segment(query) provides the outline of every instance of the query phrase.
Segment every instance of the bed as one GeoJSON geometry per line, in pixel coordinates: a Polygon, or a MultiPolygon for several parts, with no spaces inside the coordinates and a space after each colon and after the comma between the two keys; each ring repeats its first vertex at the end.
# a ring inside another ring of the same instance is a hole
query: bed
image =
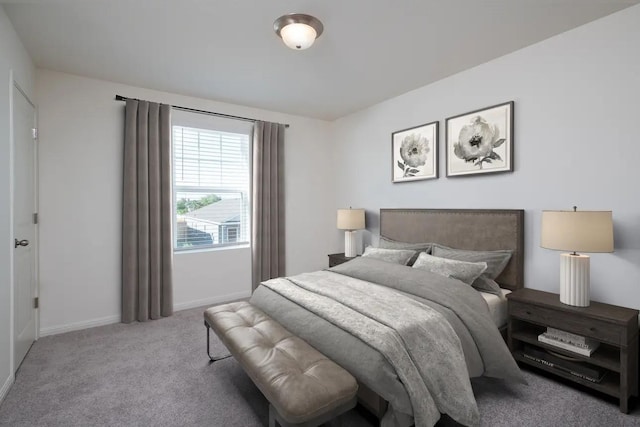
{"type": "MultiPolygon", "coordinates": [[[[371,310],[375,317],[385,316],[384,311],[397,307],[404,313],[414,313],[415,308],[396,305],[395,296],[389,297],[389,292],[399,293],[434,308],[453,325],[451,330],[446,325],[432,324],[427,328],[432,337],[426,337],[423,351],[413,350],[408,359],[424,359],[424,348],[431,349],[456,345],[454,335],[458,336],[465,368],[464,375],[466,379],[484,374],[518,381],[520,374],[503,341],[498,342],[499,312],[504,310],[504,299],[487,297],[459,281],[418,272],[411,268],[391,265],[379,270],[375,262],[363,258],[345,263],[326,272],[317,272],[265,282],[254,292],[251,301],[294,334],[299,336],[353,374],[359,382],[361,403],[381,419],[383,425],[407,426],[413,423],[417,425],[432,425],[439,416],[429,412],[430,400],[444,399],[433,404],[442,412],[464,424],[474,424],[472,403],[457,401],[448,406],[446,395],[467,394],[467,389],[457,390],[461,368],[448,368],[452,390],[432,392],[430,381],[440,384],[448,377],[435,368],[450,362],[433,356],[437,361],[428,373],[418,372],[430,391],[422,392],[413,382],[413,375],[407,376],[394,360],[396,350],[381,350],[381,344],[375,342],[377,335],[367,338],[357,329],[360,319],[347,320],[327,302],[325,293],[342,292],[334,282],[347,282],[356,289],[375,289],[374,296],[394,302],[371,310]],[[452,298],[458,298],[463,308],[449,307],[452,298]],[[432,301],[434,289],[445,289],[444,296],[436,295],[432,301]],[[311,302],[308,292],[322,294],[311,302]],[[492,368],[492,364],[503,366],[502,372],[492,368]],[[426,408],[419,408],[424,399],[426,408]]],[[[524,211],[518,210],[381,209],[380,214],[380,235],[393,240],[411,243],[430,242],[458,249],[473,250],[511,250],[511,260],[496,279],[501,288],[511,291],[523,287],[524,211]]],[[[411,321],[411,316],[398,316],[402,322],[411,321]]],[[[359,305],[358,297],[352,297],[351,305],[359,305]]],[[[457,352],[449,349],[451,356],[457,352]]],[[[401,341],[408,342],[403,335],[401,341]]]]}

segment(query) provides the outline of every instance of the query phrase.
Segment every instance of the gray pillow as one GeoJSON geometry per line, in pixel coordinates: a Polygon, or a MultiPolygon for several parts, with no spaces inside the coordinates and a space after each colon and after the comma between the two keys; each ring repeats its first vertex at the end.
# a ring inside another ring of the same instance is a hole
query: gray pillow
{"type": "Polygon", "coordinates": [[[417,258],[420,252],[430,253],[432,245],[431,243],[411,243],[398,241],[381,236],[380,235],[378,246],[380,248],[386,249],[407,250],[412,250],[417,251],[408,262],[407,265],[411,266],[417,258]]]}
{"type": "Polygon", "coordinates": [[[381,236],[380,235],[378,247],[386,249],[402,249],[429,252],[431,248],[432,244],[430,243],[411,243],[398,241],[381,236]]]}
{"type": "Polygon", "coordinates": [[[457,279],[470,285],[488,268],[486,262],[468,262],[436,257],[421,252],[413,266],[415,268],[429,271],[443,276],[457,279]]]}
{"type": "Polygon", "coordinates": [[[444,246],[438,244],[434,244],[432,250],[432,255],[439,257],[470,262],[486,262],[487,266],[484,276],[494,280],[501,274],[511,258],[513,251],[509,250],[483,251],[478,251],[455,249],[444,246]]]}
{"type": "Polygon", "coordinates": [[[483,274],[472,283],[473,287],[479,291],[494,294],[498,296],[502,299],[504,299],[504,295],[498,283],[483,274]]]}
{"type": "Polygon", "coordinates": [[[415,254],[415,250],[401,250],[377,248],[368,245],[361,257],[367,257],[397,264],[406,265],[410,258],[415,254]]]}

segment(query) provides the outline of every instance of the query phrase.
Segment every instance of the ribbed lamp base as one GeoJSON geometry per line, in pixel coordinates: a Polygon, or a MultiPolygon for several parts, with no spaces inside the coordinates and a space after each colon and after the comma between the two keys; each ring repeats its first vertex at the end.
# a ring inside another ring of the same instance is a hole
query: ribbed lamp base
{"type": "Polygon", "coordinates": [[[346,230],[345,233],[345,257],[353,257],[357,256],[356,231],[350,231],[346,230]]]}
{"type": "Polygon", "coordinates": [[[590,257],[586,255],[574,255],[567,253],[561,254],[560,269],[560,302],[571,306],[586,307],[590,305],[590,257]]]}

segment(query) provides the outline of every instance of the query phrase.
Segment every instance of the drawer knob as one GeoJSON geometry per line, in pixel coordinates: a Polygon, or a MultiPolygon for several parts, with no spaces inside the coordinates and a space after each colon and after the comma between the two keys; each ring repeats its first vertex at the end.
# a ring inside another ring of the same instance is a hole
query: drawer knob
{"type": "Polygon", "coordinates": [[[594,327],[590,327],[589,330],[592,331],[596,331],[596,328],[594,327]]]}
{"type": "Polygon", "coordinates": [[[532,313],[531,312],[527,310],[526,313],[527,315],[531,315],[532,313]]]}

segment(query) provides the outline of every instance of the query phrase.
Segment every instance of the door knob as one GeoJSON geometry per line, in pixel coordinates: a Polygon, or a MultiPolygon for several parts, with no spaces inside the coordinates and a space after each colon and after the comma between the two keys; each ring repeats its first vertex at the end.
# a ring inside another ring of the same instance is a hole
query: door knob
{"type": "Polygon", "coordinates": [[[14,247],[17,248],[18,246],[22,246],[25,247],[29,245],[29,241],[25,239],[26,240],[21,240],[15,239],[14,247]]]}

